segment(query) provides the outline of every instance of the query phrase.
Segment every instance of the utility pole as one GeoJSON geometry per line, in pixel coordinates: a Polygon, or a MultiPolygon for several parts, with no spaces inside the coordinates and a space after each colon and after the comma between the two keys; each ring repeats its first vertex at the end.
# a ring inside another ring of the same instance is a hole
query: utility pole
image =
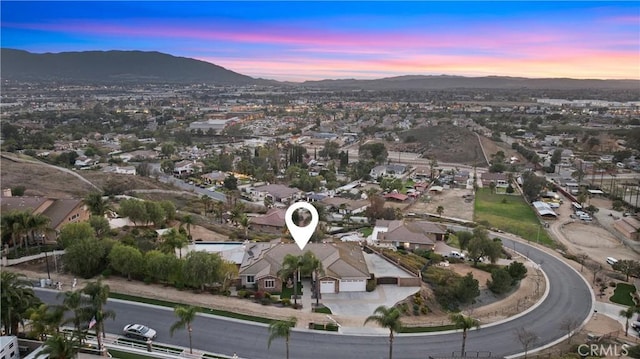
{"type": "Polygon", "coordinates": [[[45,256],[46,266],[48,278],[49,280],[51,279],[50,274],[50,270],[49,266],[48,255],[46,249],[45,250],[45,256]]]}

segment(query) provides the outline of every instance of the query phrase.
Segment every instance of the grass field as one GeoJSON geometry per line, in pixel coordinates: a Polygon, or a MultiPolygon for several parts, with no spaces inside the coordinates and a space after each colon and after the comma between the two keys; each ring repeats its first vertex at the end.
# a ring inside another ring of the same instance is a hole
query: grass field
{"type": "Polygon", "coordinates": [[[632,297],[632,293],[635,293],[636,289],[634,285],[623,283],[618,283],[615,288],[613,296],[609,298],[612,302],[628,306],[635,306],[635,304],[632,297]]]}
{"type": "Polygon", "coordinates": [[[480,223],[485,222],[489,223],[491,227],[515,234],[533,242],[539,242],[545,245],[554,247],[554,243],[542,226],[540,221],[534,211],[521,196],[504,195],[491,193],[491,189],[483,188],[476,191],[476,198],[474,206],[474,216],[475,221],[480,223]]]}

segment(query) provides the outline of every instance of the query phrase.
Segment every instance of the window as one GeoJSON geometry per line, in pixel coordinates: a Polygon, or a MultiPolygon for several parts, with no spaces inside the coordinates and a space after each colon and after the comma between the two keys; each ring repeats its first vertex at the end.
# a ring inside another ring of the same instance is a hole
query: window
{"type": "Polygon", "coordinates": [[[265,288],[275,288],[275,280],[273,279],[269,279],[265,280],[265,288]]]}
{"type": "Polygon", "coordinates": [[[253,276],[246,276],[246,282],[249,283],[254,283],[255,281],[255,277],[253,276]]]}

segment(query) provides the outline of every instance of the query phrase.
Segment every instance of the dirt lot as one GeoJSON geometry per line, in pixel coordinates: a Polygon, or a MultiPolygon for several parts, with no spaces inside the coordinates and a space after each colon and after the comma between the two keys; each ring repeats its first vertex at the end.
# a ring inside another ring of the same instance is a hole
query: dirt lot
{"type": "Polygon", "coordinates": [[[437,214],[438,205],[444,207],[443,217],[449,217],[458,218],[471,221],[473,218],[473,202],[466,202],[463,196],[466,195],[471,195],[473,191],[465,189],[447,189],[449,190],[444,190],[440,193],[433,193],[422,197],[413,204],[406,211],[418,214],[426,213],[437,214]]]}

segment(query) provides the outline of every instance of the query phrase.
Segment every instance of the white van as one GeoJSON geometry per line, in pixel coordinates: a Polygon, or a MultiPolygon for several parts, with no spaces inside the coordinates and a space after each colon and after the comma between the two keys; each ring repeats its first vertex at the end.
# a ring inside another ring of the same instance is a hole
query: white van
{"type": "Polygon", "coordinates": [[[612,266],[618,262],[618,260],[612,257],[607,257],[606,262],[611,265],[612,265],[612,266]]]}
{"type": "Polygon", "coordinates": [[[462,253],[455,251],[451,251],[448,257],[452,258],[463,259],[465,258],[465,255],[462,253]]]}

